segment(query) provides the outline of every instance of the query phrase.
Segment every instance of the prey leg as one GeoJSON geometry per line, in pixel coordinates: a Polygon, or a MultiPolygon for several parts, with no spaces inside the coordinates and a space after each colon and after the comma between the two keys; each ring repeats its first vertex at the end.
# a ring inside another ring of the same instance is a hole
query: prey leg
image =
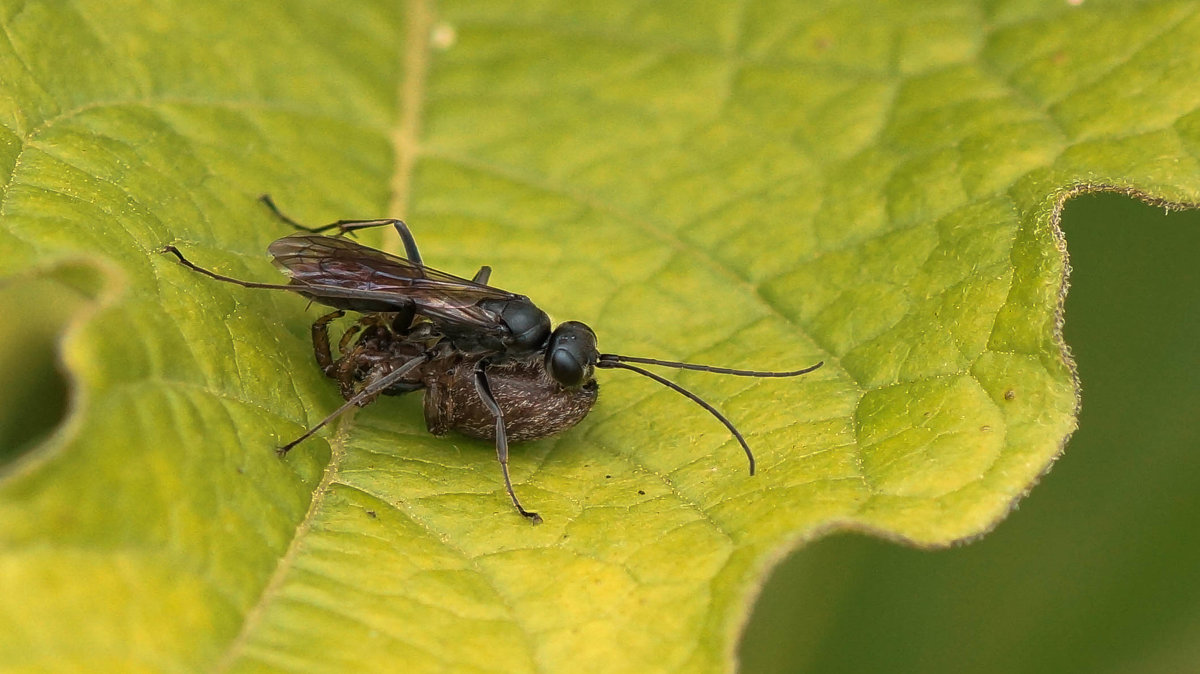
{"type": "Polygon", "coordinates": [[[390,225],[395,228],[403,243],[406,251],[406,257],[409,261],[419,265],[423,265],[422,259],[414,239],[406,224],[402,220],[391,218],[386,218],[367,220],[339,220],[329,224],[317,227],[311,227],[303,225],[286,215],[280,210],[269,195],[263,194],[259,198],[272,212],[279,219],[297,229],[313,233],[320,233],[335,229],[337,230],[336,237],[361,229],[390,225]]]}
{"type": "Polygon", "coordinates": [[[348,327],[339,341],[339,353],[344,354],[349,350],[349,346],[355,336],[362,332],[364,320],[360,318],[360,321],[348,327]]]}
{"type": "Polygon", "coordinates": [[[356,346],[351,352],[342,352],[346,354],[334,364],[330,376],[339,383],[339,391],[344,400],[351,400],[357,393],[355,387],[357,383],[354,375],[356,368],[356,358],[362,349],[356,346]]]}
{"type": "Polygon", "coordinates": [[[284,457],[292,448],[310,437],[317,431],[353,407],[365,405],[382,391],[388,388],[400,380],[405,375],[429,359],[430,355],[426,353],[414,358],[386,375],[372,381],[340,407],[308,430],[304,434],[276,450],[277,455],[284,457]]]}
{"type": "Polygon", "coordinates": [[[319,318],[312,324],[311,333],[315,357],[320,368],[327,376],[333,376],[334,366],[334,361],[329,341],[328,324],[344,315],[344,311],[338,310],[325,315],[319,318]]]}
{"type": "Polygon", "coordinates": [[[521,515],[527,518],[534,524],[540,524],[543,520],[536,512],[528,511],[523,508],[515,494],[511,482],[508,466],[508,445],[503,414],[493,395],[485,372],[486,360],[481,360],[476,366],[474,372],[474,380],[476,389],[485,405],[494,416],[496,421],[495,431],[497,456],[501,467],[507,491],[514,505],[521,515]]]}

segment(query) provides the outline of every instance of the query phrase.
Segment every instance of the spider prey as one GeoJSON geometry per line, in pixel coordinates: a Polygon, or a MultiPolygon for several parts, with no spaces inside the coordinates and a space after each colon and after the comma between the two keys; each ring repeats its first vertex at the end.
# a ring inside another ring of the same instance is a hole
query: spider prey
{"type": "Polygon", "coordinates": [[[517,511],[536,524],[542,518],[523,507],[514,492],[508,470],[508,442],[542,438],[568,429],[587,415],[597,398],[596,368],[625,369],[650,378],[697,403],[724,424],[746,453],[752,475],[755,459],[741,432],[720,412],[690,391],[637,365],[653,365],[751,377],[791,377],[811,372],[823,364],[786,372],[751,371],[599,353],[595,333],[583,323],[568,320],[552,330],[548,315],[526,297],[487,285],[492,270],[485,265],[469,281],[426,266],[406,224],[398,219],[342,220],[321,227],[307,228],[283,214],[266,194],[260,200],[280,219],[301,231],[277,240],[268,247],[276,265],[291,277],[289,284],[258,283],[225,276],[193,264],[173,244],[163,248],[183,265],[210,278],[250,288],[288,290],[336,309],[313,323],[312,336],[317,362],[326,375],[338,381],[345,404],[278,451],[281,456],[351,407],[367,405],[381,394],[396,395],[424,389],[424,411],[428,429],[437,436],[451,429],[477,438],[494,439],[506,489],[517,511]],[[405,246],[405,258],[357,244],[344,236],[362,228],[393,225],[405,246]],[[336,360],[330,347],[329,324],[349,310],[362,315],[341,337],[336,360]]]}

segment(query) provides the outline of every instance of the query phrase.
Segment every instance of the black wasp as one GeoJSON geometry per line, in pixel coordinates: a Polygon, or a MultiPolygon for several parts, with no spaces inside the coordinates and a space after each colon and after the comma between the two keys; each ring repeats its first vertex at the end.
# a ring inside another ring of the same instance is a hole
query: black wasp
{"type": "Polygon", "coordinates": [[[583,323],[568,320],[552,330],[549,316],[526,297],[487,285],[492,270],[485,265],[469,280],[425,266],[407,224],[398,219],[342,220],[320,227],[305,227],[282,213],[267,195],[259,198],[279,219],[302,231],[276,240],[268,248],[275,264],[292,278],[288,284],[257,283],[228,277],[192,264],[174,245],[163,248],[186,267],[214,279],[246,287],[292,291],[336,310],[313,323],[312,336],[316,358],[325,374],[338,381],[346,403],[296,439],[276,450],[281,456],[353,406],[366,406],[381,394],[396,395],[424,389],[424,411],[428,429],[437,436],[451,430],[494,441],[507,492],[519,513],[538,524],[541,517],[523,508],[513,490],[508,469],[508,441],[534,440],[568,429],[588,414],[598,396],[595,368],[621,368],[646,376],[694,401],[723,423],[745,451],[754,474],[754,457],[741,432],[715,408],[690,391],[633,363],[752,377],[790,377],[812,372],[823,363],[789,372],[761,372],[599,353],[595,333],[583,323]],[[405,245],[406,258],[389,254],[344,238],[358,229],[392,225],[405,245]],[[362,315],[340,338],[338,359],[333,357],[327,326],[347,311],[362,315]]]}

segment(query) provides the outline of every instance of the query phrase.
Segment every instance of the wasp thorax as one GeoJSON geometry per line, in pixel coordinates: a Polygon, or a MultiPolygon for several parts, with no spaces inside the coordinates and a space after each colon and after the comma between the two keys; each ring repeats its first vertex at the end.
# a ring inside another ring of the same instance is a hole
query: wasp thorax
{"type": "Polygon", "coordinates": [[[512,335],[510,345],[518,350],[534,351],[542,347],[550,334],[550,320],[547,314],[528,300],[523,298],[505,302],[499,313],[501,319],[512,335]]]}
{"type": "Polygon", "coordinates": [[[546,354],[546,367],[555,380],[565,387],[577,387],[592,379],[595,365],[598,356],[596,335],[588,326],[580,322],[568,321],[559,325],[550,338],[546,354]]]}

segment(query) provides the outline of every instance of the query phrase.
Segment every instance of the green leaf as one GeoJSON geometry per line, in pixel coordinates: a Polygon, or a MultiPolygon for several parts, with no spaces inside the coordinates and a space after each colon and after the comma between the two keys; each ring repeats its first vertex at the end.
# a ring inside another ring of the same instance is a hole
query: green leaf
{"type": "Polygon", "coordinates": [[[1171,214],[1115,194],[1097,194],[1069,201],[1061,223],[1070,243],[1072,272],[1065,330],[1086,396],[1069,452],[1014,516],[985,540],[964,548],[933,555],[856,536],[835,536],[792,554],[771,573],[738,647],[743,671],[760,674],[804,672],[919,672],[923,674],[1045,674],[1119,670],[1124,674],[1188,671],[1200,660],[1200,587],[1194,583],[1200,538],[1179,533],[1200,529],[1200,417],[1200,387],[1195,375],[1200,356],[1200,272],[1194,261],[1200,246],[1200,210],[1171,214]]]}
{"type": "MultiPolygon", "coordinates": [[[[0,484],[0,662],[9,667],[135,671],[217,669],[472,671],[727,670],[749,601],[772,562],[796,544],[837,528],[862,529],[924,545],[945,545],[989,530],[1051,463],[1075,425],[1076,385],[1058,329],[1066,263],[1055,222],[1064,199],[1085,189],[1118,189],[1177,204],[1199,200],[1196,3],[936,5],[566,5],[331,3],[131,3],[122,6],[4,3],[0,66],[1,270],[13,279],[74,297],[58,345],[71,388],[68,416],[48,439],[9,461],[0,484]],[[264,191],[304,222],[396,214],[409,220],[429,264],[462,275],[490,263],[496,285],[529,295],[555,317],[588,321],[608,351],[755,368],[826,367],[800,380],[749,380],[694,373],[677,375],[741,426],[758,454],[759,475],[748,477],[739,448],[715,421],[671,392],[623,373],[602,373],[602,401],[577,429],[513,449],[517,493],[547,521],[532,528],[510,509],[490,443],[425,434],[417,396],[379,401],[278,461],[272,451],[340,404],[335,387],[313,366],[303,299],[222,285],[189,272],[157,252],[173,242],[200,263],[236,277],[276,282],[264,247],[286,231],[253,200],[264,191]]],[[[19,314],[37,312],[30,290],[19,314]]]]}

